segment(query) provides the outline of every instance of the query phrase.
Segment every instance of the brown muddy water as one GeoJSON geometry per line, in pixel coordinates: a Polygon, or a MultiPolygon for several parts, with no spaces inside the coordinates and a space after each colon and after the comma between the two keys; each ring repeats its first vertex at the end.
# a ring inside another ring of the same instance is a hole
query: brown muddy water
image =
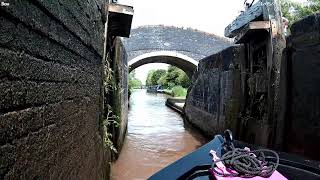
{"type": "Polygon", "coordinates": [[[170,164],[176,160],[193,151],[207,142],[207,140],[197,132],[188,126],[184,124],[181,116],[169,108],[165,106],[165,103],[167,96],[162,94],[150,94],[143,90],[136,90],[131,94],[130,103],[128,125],[128,130],[124,145],[118,160],[112,164],[111,179],[114,180],[135,180],[146,179],[164,167],[170,164]]]}

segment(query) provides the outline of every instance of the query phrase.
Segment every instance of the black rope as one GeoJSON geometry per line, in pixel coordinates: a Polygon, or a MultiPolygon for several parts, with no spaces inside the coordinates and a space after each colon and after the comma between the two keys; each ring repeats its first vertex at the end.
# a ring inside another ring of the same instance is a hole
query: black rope
{"type": "Polygon", "coordinates": [[[278,154],[274,151],[266,149],[262,149],[250,151],[244,149],[236,148],[231,148],[233,149],[227,152],[218,160],[213,162],[211,170],[215,173],[220,176],[227,177],[243,177],[248,178],[256,176],[264,177],[265,178],[270,177],[277,168],[279,164],[279,158],[278,154]],[[227,174],[222,173],[215,170],[215,167],[218,162],[221,162],[228,168],[235,170],[237,173],[230,172],[227,174]],[[266,160],[265,155],[266,152],[274,154],[276,159],[276,163],[266,160]]]}

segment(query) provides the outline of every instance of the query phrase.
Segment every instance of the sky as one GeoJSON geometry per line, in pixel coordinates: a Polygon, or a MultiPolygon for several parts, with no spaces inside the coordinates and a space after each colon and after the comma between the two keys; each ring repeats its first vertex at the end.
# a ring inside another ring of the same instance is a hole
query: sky
{"type": "MultiPolygon", "coordinates": [[[[130,5],[134,7],[134,13],[132,25],[132,29],[144,25],[166,25],[180,27],[188,27],[220,36],[223,36],[225,27],[233,21],[240,13],[240,11],[244,9],[243,4],[244,0],[118,0],[119,5],[120,4],[130,5]]],[[[145,82],[147,72],[152,69],[167,68],[167,65],[161,64],[147,64],[136,69],[136,77],[144,82],[145,82]]],[[[306,0],[294,0],[300,2],[306,0]]]]}

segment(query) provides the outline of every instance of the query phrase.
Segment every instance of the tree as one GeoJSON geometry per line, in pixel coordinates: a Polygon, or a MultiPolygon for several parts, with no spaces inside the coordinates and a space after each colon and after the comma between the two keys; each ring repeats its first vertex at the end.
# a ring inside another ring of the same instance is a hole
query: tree
{"type": "Polygon", "coordinates": [[[311,11],[313,12],[311,13],[320,12],[320,0],[309,0],[310,4],[309,6],[310,10],[311,11]]]}
{"type": "Polygon", "coordinates": [[[290,26],[296,21],[310,15],[320,12],[320,0],[308,0],[305,4],[294,2],[291,0],[281,0],[281,5],[282,13],[283,17],[287,18],[289,21],[289,26],[290,26]]]}
{"type": "Polygon", "coordinates": [[[191,81],[188,76],[187,76],[185,72],[182,71],[179,75],[177,79],[176,80],[177,84],[183,87],[184,88],[188,88],[190,86],[191,82],[191,81]]]}
{"type": "Polygon", "coordinates": [[[189,87],[191,81],[184,71],[174,66],[171,66],[170,64],[167,71],[159,69],[160,70],[152,70],[148,72],[147,80],[146,81],[146,85],[161,85],[166,88],[171,89],[175,86],[181,86],[185,88],[189,87]]]}
{"type": "Polygon", "coordinates": [[[178,68],[174,66],[169,66],[168,71],[166,76],[167,82],[167,87],[170,89],[177,85],[178,85],[179,81],[178,83],[177,79],[179,76],[181,72],[184,72],[178,68]]]}
{"type": "Polygon", "coordinates": [[[140,88],[142,86],[142,82],[138,79],[135,77],[135,71],[133,70],[129,75],[129,82],[128,86],[129,90],[136,88],[140,88]]]}
{"type": "Polygon", "coordinates": [[[166,74],[160,78],[157,82],[157,84],[161,85],[166,88],[170,89],[175,86],[181,86],[185,88],[189,87],[190,83],[191,82],[189,78],[184,71],[174,66],[169,66],[169,67],[166,74]]]}
{"type": "Polygon", "coordinates": [[[166,70],[160,69],[159,69],[155,71],[154,72],[151,77],[151,81],[152,85],[158,85],[158,80],[163,76],[165,76],[166,72],[166,70]]]}
{"type": "Polygon", "coordinates": [[[167,83],[166,74],[162,76],[161,76],[159,80],[158,79],[157,84],[162,86],[163,87],[167,87],[167,83]]]}
{"type": "Polygon", "coordinates": [[[148,73],[146,81],[146,85],[148,86],[152,85],[152,80],[153,72],[154,74],[155,70],[150,70],[148,73]]]}
{"type": "Polygon", "coordinates": [[[151,84],[151,86],[154,85],[158,85],[158,83],[159,79],[163,76],[165,76],[166,72],[166,70],[160,69],[156,70],[150,70],[148,73],[146,81],[146,85],[150,86],[151,84]]]}

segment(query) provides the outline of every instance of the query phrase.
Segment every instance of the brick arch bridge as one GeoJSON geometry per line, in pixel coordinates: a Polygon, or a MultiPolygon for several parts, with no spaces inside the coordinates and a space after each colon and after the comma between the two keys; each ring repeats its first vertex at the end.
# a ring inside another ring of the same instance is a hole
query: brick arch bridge
{"type": "Polygon", "coordinates": [[[197,66],[199,60],[210,55],[218,52],[228,47],[232,44],[231,41],[225,38],[214,35],[189,28],[181,28],[169,26],[158,25],[154,26],[144,26],[132,29],[130,38],[122,39],[128,56],[128,63],[131,70],[148,63],[165,63],[174,65],[185,71],[190,77],[197,66]]]}
{"type": "Polygon", "coordinates": [[[146,53],[136,57],[129,61],[128,64],[129,68],[129,72],[130,72],[136,68],[145,64],[154,63],[164,63],[173,65],[183,70],[189,77],[190,78],[192,77],[193,73],[196,69],[199,62],[190,57],[177,52],[169,51],[156,51],[154,52],[146,53]]]}

